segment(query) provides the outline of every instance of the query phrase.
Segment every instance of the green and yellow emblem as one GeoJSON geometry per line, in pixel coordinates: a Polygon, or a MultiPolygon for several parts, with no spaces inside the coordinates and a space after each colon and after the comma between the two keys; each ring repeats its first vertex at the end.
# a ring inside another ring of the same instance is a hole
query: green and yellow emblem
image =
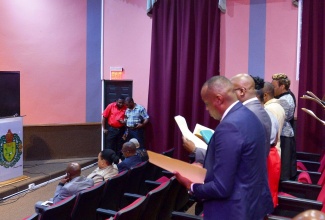
{"type": "Polygon", "coordinates": [[[5,167],[6,168],[13,167],[20,159],[22,152],[22,142],[17,134],[13,134],[10,129],[9,129],[6,135],[1,136],[0,141],[0,165],[5,167]]]}

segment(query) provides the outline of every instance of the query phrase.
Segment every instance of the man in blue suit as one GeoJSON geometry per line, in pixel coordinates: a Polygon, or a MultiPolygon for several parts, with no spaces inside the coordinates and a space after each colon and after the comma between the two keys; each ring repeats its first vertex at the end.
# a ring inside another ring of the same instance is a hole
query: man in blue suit
{"type": "Polygon", "coordinates": [[[220,121],[210,141],[204,162],[204,167],[207,171],[204,183],[193,183],[189,180],[178,173],[175,173],[178,180],[193,193],[196,198],[203,201],[204,219],[211,220],[219,219],[224,220],[230,219],[255,220],[263,219],[266,214],[273,212],[273,204],[268,185],[266,167],[265,131],[263,126],[255,114],[240,103],[237,98],[232,84],[227,78],[220,76],[213,77],[204,84],[201,91],[201,96],[211,116],[215,119],[220,121]]]}
{"type": "Polygon", "coordinates": [[[130,170],[133,167],[141,163],[142,161],[141,157],[136,154],[136,145],[132,142],[127,142],[123,144],[122,151],[123,155],[125,158],[121,163],[117,164],[117,166],[119,173],[126,170],[130,170]]]}

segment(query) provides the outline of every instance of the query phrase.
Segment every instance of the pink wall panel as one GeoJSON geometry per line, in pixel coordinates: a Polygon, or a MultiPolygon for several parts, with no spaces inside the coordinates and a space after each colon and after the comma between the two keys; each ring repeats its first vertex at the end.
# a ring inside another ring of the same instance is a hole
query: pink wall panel
{"type": "Polygon", "coordinates": [[[133,80],[133,97],[135,101],[147,108],[148,96],[150,59],[151,37],[151,19],[146,14],[146,1],[142,0],[122,1],[124,0],[105,0],[104,11],[104,79],[110,79],[110,67],[124,67],[124,79],[133,80]]]}
{"type": "Polygon", "coordinates": [[[1,23],[0,28],[0,70],[17,70],[21,71],[21,115],[27,115],[24,120],[24,124],[72,123],[85,121],[85,87],[86,31],[86,0],[73,0],[69,1],[63,0],[38,0],[28,1],[13,0],[9,1],[2,1],[0,5],[0,19],[1,23]]]}
{"type": "Polygon", "coordinates": [[[220,57],[220,73],[227,77],[231,77],[238,73],[248,72],[248,46],[249,28],[248,30],[249,22],[249,0],[227,0],[227,9],[226,13],[221,15],[221,34],[220,57]]]}
{"type": "Polygon", "coordinates": [[[281,72],[286,73],[289,77],[291,81],[291,89],[296,96],[297,100],[300,100],[297,98],[298,92],[298,87],[299,81],[296,80],[296,74],[297,32],[298,12],[298,8],[294,6],[290,0],[283,1],[273,0],[267,0],[266,17],[266,33],[265,76],[265,81],[271,81],[272,74],[281,72]]]}

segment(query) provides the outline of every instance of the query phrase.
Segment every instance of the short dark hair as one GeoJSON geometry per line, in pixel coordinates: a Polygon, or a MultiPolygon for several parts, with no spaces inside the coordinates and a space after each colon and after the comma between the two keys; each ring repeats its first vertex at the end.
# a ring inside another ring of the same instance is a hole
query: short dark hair
{"type": "Polygon", "coordinates": [[[126,97],[125,100],[127,102],[134,102],[133,98],[131,97],[126,97]]]}
{"type": "Polygon", "coordinates": [[[118,164],[119,160],[119,158],[112,149],[103,149],[105,150],[101,151],[101,158],[105,160],[106,161],[111,164],[113,163],[118,164]]]}
{"type": "Polygon", "coordinates": [[[259,90],[263,88],[264,86],[264,79],[257,76],[255,76],[249,75],[254,79],[255,85],[255,90],[259,90]]]}

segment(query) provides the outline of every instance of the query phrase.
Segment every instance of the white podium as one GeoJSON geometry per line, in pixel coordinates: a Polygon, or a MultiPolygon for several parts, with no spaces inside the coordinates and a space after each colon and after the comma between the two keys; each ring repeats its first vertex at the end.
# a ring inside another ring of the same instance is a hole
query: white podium
{"type": "Polygon", "coordinates": [[[6,118],[0,118],[0,182],[7,181],[18,177],[23,176],[23,126],[22,117],[10,117],[6,118]]]}

